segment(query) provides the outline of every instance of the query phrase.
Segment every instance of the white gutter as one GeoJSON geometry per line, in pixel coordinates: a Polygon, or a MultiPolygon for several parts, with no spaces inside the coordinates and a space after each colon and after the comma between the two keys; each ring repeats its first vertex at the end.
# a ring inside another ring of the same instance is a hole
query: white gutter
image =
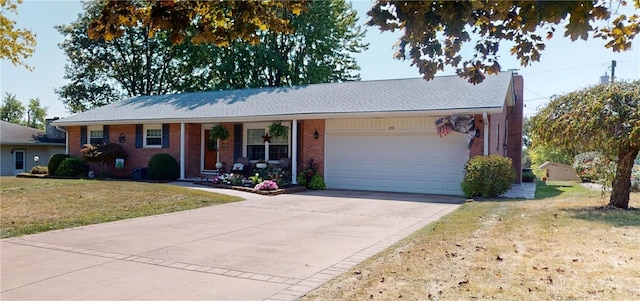
{"type": "Polygon", "coordinates": [[[486,157],[489,153],[489,127],[488,116],[487,112],[483,112],[484,133],[484,140],[483,138],[484,145],[484,149],[483,153],[486,157]]]}
{"type": "Polygon", "coordinates": [[[185,178],[185,123],[181,123],[180,136],[180,180],[184,180],[185,178]]]}
{"type": "Polygon", "coordinates": [[[291,159],[292,157],[291,164],[291,168],[292,184],[297,184],[297,155],[298,151],[297,138],[298,134],[297,121],[296,119],[292,120],[292,132],[291,137],[292,141],[291,142],[292,148],[291,159]]]}
{"type": "Polygon", "coordinates": [[[438,117],[445,115],[476,114],[481,112],[494,113],[498,113],[502,112],[502,106],[500,107],[490,107],[467,109],[435,110],[398,111],[368,112],[351,112],[347,113],[341,112],[313,113],[252,116],[209,117],[179,118],[145,119],[109,120],[104,119],[92,121],[65,121],[62,119],[55,122],[57,126],[72,126],[99,125],[110,124],[108,125],[127,124],[170,123],[203,123],[246,122],[270,122],[274,120],[293,120],[322,119],[353,118],[392,117],[423,117],[425,116],[438,117]]]}
{"type": "Polygon", "coordinates": [[[56,129],[61,131],[65,133],[65,154],[69,155],[69,137],[68,132],[64,129],[57,125],[55,125],[55,127],[56,129]]]}

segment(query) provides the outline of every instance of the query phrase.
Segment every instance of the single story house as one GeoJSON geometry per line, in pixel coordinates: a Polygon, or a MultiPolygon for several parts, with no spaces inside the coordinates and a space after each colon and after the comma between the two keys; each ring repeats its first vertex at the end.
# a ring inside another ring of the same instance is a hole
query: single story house
{"type": "Polygon", "coordinates": [[[65,143],[65,133],[56,129],[50,123],[58,118],[46,119],[46,129],[45,131],[3,121],[0,121],[0,175],[5,176],[13,176],[23,172],[29,172],[36,165],[41,165],[46,166],[51,156],[59,153],[63,154],[66,152],[65,143]],[[34,161],[37,157],[38,162],[34,161]]]}
{"type": "Polygon", "coordinates": [[[146,166],[151,156],[159,152],[172,154],[180,164],[180,177],[184,179],[215,171],[217,162],[222,162],[228,171],[241,157],[253,164],[261,160],[276,165],[282,157],[290,159],[292,175],[299,173],[309,159],[315,159],[329,189],[343,189],[460,195],[465,164],[471,156],[497,154],[512,158],[519,183],[521,173],[523,78],[510,71],[488,76],[482,84],[473,85],[457,76],[441,76],[429,81],[419,78],[318,84],[288,87],[277,87],[133,97],[71,116],[54,122],[68,131],[67,151],[76,157],[84,143],[120,142],[129,155],[124,168],[114,174],[125,176],[131,175],[134,169],[146,166]],[[230,132],[230,138],[219,142],[219,147],[210,147],[209,132],[214,124],[221,124],[230,132]],[[269,125],[279,120],[289,128],[288,139],[266,139],[269,125]]]}
{"type": "Polygon", "coordinates": [[[546,180],[551,181],[581,181],[577,174],[575,169],[571,166],[564,164],[547,161],[538,167],[539,170],[545,170],[545,174],[546,180]]]}

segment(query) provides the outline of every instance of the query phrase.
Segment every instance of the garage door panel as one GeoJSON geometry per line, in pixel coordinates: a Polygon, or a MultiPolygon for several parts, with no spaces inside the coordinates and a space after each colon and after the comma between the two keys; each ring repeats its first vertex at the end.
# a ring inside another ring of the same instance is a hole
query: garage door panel
{"type": "Polygon", "coordinates": [[[411,133],[394,133],[394,135],[370,132],[343,133],[335,132],[326,134],[326,144],[325,174],[328,188],[427,193],[462,195],[460,185],[463,175],[463,168],[468,156],[466,135],[454,133],[442,138],[431,132],[411,133]]]}

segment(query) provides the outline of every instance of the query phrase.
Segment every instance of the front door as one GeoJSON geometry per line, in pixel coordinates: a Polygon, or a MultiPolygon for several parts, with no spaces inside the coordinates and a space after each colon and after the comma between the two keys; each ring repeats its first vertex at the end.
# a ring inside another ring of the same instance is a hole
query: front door
{"type": "Polygon", "coordinates": [[[204,159],[204,170],[216,170],[215,164],[217,163],[217,148],[216,144],[214,140],[209,139],[210,130],[205,130],[205,136],[204,159]]]}
{"type": "Polygon", "coordinates": [[[25,172],[25,151],[23,150],[15,150],[14,153],[14,175],[25,172]]]}

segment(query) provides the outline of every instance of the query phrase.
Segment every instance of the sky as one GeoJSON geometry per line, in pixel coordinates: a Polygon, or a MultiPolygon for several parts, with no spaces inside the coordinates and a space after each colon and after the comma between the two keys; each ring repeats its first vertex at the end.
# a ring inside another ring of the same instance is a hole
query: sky
{"type": "MultiPolygon", "coordinates": [[[[611,75],[611,61],[616,60],[615,74],[617,79],[634,80],[640,79],[640,35],[634,39],[632,49],[622,53],[616,53],[605,48],[602,40],[591,39],[572,42],[557,32],[557,37],[545,42],[546,48],[542,54],[540,61],[524,68],[508,51],[509,45],[502,45],[499,61],[504,70],[517,69],[524,79],[524,88],[525,116],[531,116],[554,95],[561,95],[599,83],[600,77],[606,74],[611,75]]],[[[33,98],[39,98],[42,105],[48,108],[48,117],[65,117],[71,115],[53,90],[69,83],[64,78],[64,67],[67,62],[67,58],[58,46],[64,39],[53,27],[57,25],[66,25],[76,20],[78,15],[83,10],[80,1],[25,0],[18,7],[18,16],[8,16],[17,22],[17,28],[26,28],[36,34],[37,45],[34,55],[25,62],[36,69],[30,72],[21,66],[16,67],[4,59],[1,64],[0,89],[3,98],[6,93],[11,93],[25,105],[33,98]]],[[[393,46],[399,37],[399,33],[381,32],[378,28],[363,26],[367,19],[366,13],[374,3],[366,0],[354,0],[353,5],[360,17],[359,23],[367,30],[365,41],[369,43],[369,49],[355,56],[361,68],[360,75],[362,80],[373,80],[421,77],[417,68],[408,61],[395,60],[393,46]]],[[[628,6],[619,10],[620,13],[634,13],[634,7],[628,6]]],[[[446,70],[435,75],[437,76],[454,74],[454,70],[446,70]]],[[[613,7],[617,6],[617,2],[613,2],[613,7]]]]}

